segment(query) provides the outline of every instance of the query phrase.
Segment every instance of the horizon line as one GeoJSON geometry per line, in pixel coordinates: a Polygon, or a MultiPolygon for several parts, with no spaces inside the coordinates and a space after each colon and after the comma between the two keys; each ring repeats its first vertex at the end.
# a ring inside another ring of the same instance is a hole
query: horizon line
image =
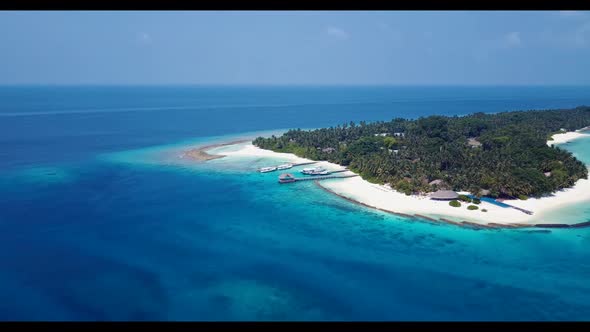
{"type": "Polygon", "coordinates": [[[590,83],[580,84],[570,83],[566,84],[562,83],[542,84],[523,83],[499,84],[490,83],[472,84],[454,84],[418,83],[412,84],[390,83],[317,83],[287,84],[279,83],[275,84],[257,83],[0,83],[0,87],[590,87],[590,83]]]}

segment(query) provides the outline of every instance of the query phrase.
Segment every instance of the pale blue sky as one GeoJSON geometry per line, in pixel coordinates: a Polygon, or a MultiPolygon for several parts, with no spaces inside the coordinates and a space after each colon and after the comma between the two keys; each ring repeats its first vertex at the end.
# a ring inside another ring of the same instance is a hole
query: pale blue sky
{"type": "Polygon", "coordinates": [[[0,84],[411,84],[504,84],[590,84],[590,12],[525,11],[503,12],[402,11],[396,12],[310,12],[205,12],[0,12],[0,84]]]}

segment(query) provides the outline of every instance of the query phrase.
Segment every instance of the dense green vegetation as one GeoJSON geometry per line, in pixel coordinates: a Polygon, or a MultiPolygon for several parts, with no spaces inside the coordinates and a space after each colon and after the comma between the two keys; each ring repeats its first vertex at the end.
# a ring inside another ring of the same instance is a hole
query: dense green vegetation
{"type": "Polygon", "coordinates": [[[468,203],[471,203],[472,201],[472,199],[465,195],[459,195],[458,199],[461,201],[468,203]]]}
{"type": "Polygon", "coordinates": [[[466,208],[469,210],[478,210],[479,208],[478,206],[474,205],[470,205],[466,208]]]}
{"type": "Polygon", "coordinates": [[[449,205],[453,207],[460,207],[461,205],[461,203],[460,202],[456,200],[453,200],[449,202],[449,205]]]}
{"type": "Polygon", "coordinates": [[[461,117],[431,116],[410,120],[397,118],[387,122],[351,123],[328,128],[306,131],[298,129],[289,131],[279,137],[258,138],[252,143],[262,148],[280,152],[287,152],[315,160],[325,160],[347,166],[367,180],[376,183],[388,183],[394,188],[404,193],[428,192],[440,189],[465,190],[477,195],[486,194],[505,197],[538,196],[571,186],[580,178],[587,178],[587,168],[568,151],[546,144],[548,137],[558,132],[576,130],[590,125],[590,107],[579,107],[574,109],[513,112],[491,114],[477,113],[461,117]]]}

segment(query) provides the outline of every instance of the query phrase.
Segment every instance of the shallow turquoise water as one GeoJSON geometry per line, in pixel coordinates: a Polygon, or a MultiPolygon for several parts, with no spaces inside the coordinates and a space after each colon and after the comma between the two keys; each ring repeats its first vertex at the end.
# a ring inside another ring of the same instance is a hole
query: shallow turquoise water
{"type": "MultiPolygon", "coordinates": [[[[568,223],[576,223],[590,221],[590,202],[580,202],[577,203],[565,205],[561,208],[544,214],[545,220],[549,220],[557,222],[568,223]]],[[[564,148],[572,152],[576,158],[590,166],[590,136],[573,140],[566,144],[560,144],[559,147],[564,148]]]]}
{"type": "Polygon", "coordinates": [[[585,133],[589,134],[588,136],[573,140],[566,144],[561,144],[557,146],[564,148],[572,152],[576,158],[587,164],[590,164],[590,131],[586,131],[585,133]]]}

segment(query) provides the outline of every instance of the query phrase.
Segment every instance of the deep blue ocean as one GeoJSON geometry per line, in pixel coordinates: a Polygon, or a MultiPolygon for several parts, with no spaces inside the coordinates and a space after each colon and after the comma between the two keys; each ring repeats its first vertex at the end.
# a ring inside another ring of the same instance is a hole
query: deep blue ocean
{"type": "MultiPolygon", "coordinates": [[[[122,87],[0,87],[0,320],[461,320],[590,320],[590,229],[538,231],[516,230],[474,230],[412,221],[357,206],[325,192],[310,183],[279,187],[274,176],[266,177],[238,165],[221,167],[167,164],[162,156],[177,147],[214,142],[290,128],[314,128],[356,121],[388,120],[392,118],[572,107],[590,104],[590,87],[206,87],[202,86],[122,87]]],[[[590,164],[590,140],[581,140],[567,147],[590,164]]],[[[575,207],[580,222],[590,220],[590,204],[575,207]]]]}

